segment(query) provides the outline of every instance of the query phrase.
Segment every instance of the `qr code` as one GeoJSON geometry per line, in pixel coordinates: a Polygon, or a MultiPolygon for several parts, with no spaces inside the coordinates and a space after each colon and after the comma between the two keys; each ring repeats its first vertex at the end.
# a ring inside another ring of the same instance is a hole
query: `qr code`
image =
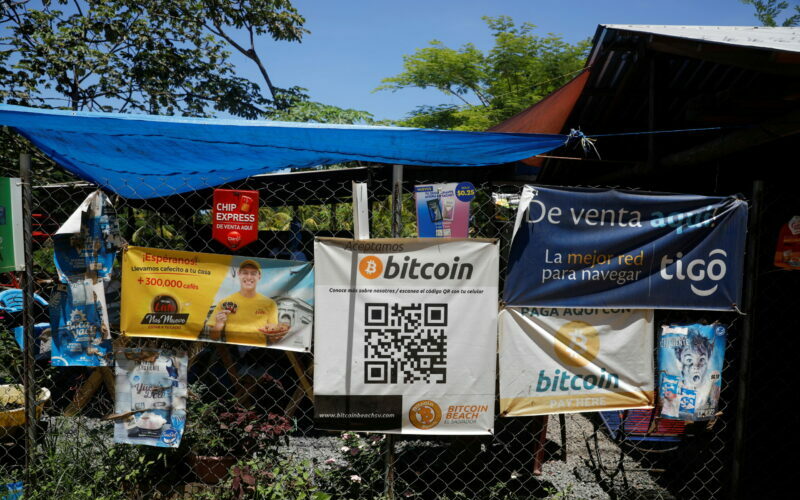
{"type": "Polygon", "coordinates": [[[446,330],[448,322],[448,311],[447,304],[427,304],[413,303],[406,305],[383,303],[366,303],[365,307],[364,380],[365,384],[388,384],[420,382],[446,384],[447,339],[446,330]]]}

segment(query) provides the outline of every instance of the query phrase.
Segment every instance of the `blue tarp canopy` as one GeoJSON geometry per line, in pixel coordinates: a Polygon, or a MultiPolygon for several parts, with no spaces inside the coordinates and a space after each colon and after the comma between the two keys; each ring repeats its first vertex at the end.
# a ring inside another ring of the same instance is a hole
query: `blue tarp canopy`
{"type": "Polygon", "coordinates": [[[0,104],[0,125],[12,127],[60,165],[82,179],[93,182],[124,197],[138,199],[166,196],[210,187],[285,168],[302,168],[352,161],[428,166],[487,166],[513,162],[552,150],[564,144],[566,135],[466,132],[390,127],[318,124],[220,119],[207,119],[46,110],[0,104]]]}

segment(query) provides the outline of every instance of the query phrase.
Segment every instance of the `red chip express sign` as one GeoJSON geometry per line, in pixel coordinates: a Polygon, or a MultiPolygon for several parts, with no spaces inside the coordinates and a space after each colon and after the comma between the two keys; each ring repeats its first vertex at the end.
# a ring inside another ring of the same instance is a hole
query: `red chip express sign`
{"type": "Polygon", "coordinates": [[[237,250],[258,239],[258,219],[259,197],[258,191],[252,191],[216,189],[213,196],[213,219],[212,238],[233,250],[237,250]]]}

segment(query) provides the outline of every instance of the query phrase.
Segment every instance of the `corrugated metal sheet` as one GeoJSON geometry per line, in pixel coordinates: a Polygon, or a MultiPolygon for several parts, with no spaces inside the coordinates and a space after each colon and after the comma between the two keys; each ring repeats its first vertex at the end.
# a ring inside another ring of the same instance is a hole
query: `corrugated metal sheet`
{"type": "Polygon", "coordinates": [[[706,42],[793,52],[800,52],[800,27],[760,27],[738,26],[686,26],[605,24],[600,26],[605,28],[681,38],[706,42]]]}

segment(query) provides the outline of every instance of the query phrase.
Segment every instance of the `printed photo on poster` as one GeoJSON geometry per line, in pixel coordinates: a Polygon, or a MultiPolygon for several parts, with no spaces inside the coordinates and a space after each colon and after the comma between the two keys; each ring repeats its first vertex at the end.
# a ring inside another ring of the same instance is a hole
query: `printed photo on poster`
{"type": "Polygon", "coordinates": [[[116,352],[116,383],[114,443],[177,448],[184,431],[186,420],[187,374],[188,357],[185,352],[169,350],[121,349],[116,352]]]}
{"type": "Polygon", "coordinates": [[[469,237],[470,202],[475,196],[475,187],[467,181],[460,183],[430,184],[415,186],[414,192],[416,202],[418,237],[465,238],[469,237]]]}
{"type": "Polygon", "coordinates": [[[653,310],[610,310],[575,308],[509,307],[500,312],[500,336],[499,349],[500,371],[500,408],[502,416],[523,416],[643,408],[652,408],[655,400],[653,376],[653,310]]]}
{"type": "Polygon", "coordinates": [[[663,325],[660,332],[658,343],[659,404],[661,417],[691,421],[711,420],[716,414],[722,382],[721,377],[723,367],[727,333],[724,325],[715,323],[710,325],[695,324],[681,325],[663,325]]]}
{"type": "Polygon", "coordinates": [[[298,351],[310,351],[314,301],[313,291],[314,277],[312,264],[303,262],[164,250],[129,246],[123,257],[123,272],[121,325],[122,331],[131,336],[161,337],[185,340],[196,340],[298,351]]]}
{"type": "Polygon", "coordinates": [[[487,434],[493,432],[495,383],[496,318],[499,254],[495,240],[457,240],[383,239],[363,241],[321,238],[315,242],[315,261],[317,265],[315,323],[326,326],[315,331],[314,399],[315,423],[320,428],[410,434],[487,434]]]}
{"type": "Polygon", "coordinates": [[[90,279],[71,279],[66,283],[59,282],[49,304],[51,340],[51,362],[53,366],[109,366],[113,364],[111,341],[103,281],[94,282],[90,279]]]}

